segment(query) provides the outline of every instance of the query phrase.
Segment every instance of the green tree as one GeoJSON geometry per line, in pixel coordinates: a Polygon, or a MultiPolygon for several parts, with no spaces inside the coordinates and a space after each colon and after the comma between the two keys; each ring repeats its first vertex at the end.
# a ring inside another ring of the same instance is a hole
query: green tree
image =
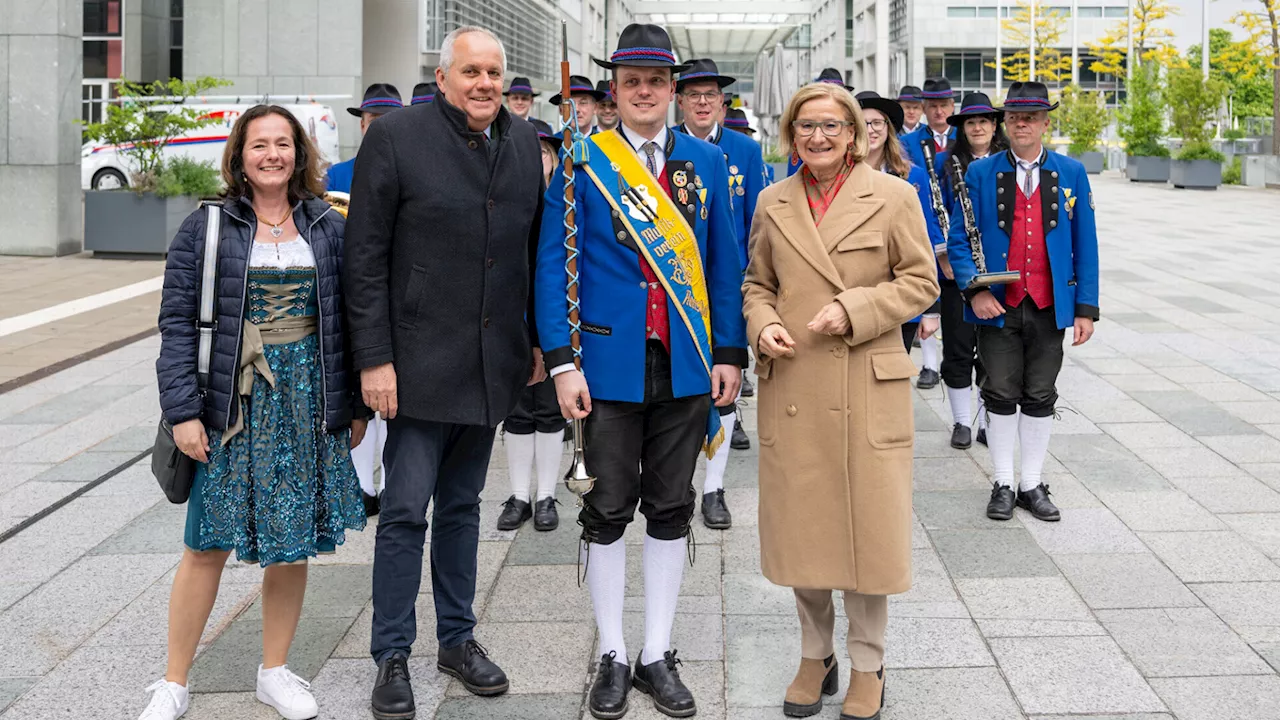
{"type": "Polygon", "coordinates": [[[1070,140],[1069,153],[1075,156],[1096,150],[1103,131],[1109,123],[1109,114],[1105,106],[1105,93],[1081,90],[1076,84],[1065,86],[1061,93],[1061,107],[1057,123],[1058,127],[1070,140]]]}
{"type": "Polygon", "coordinates": [[[1249,33],[1250,39],[1262,53],[1268,62],[1272,77],[1272,104],[1271,113],[1273,121],[1273,153],[1280,156],[1280,0],[1257,0],[1262,6],[1262,10],[1258,12],[1241,11],[1232,17],[1232,22],[1249,33]]]}
{"type": "MultiPolygon", "coordinates": [[[[1044,8],[1037,5],[1034,24],[1036,66],[1035,70],[1036,80],[1050,84],[1070,80],[1072,76],[1072,61],[1069,53],[1064,55],[1059,49],[1066,29],[1066,14],[1054,7],[1044,8]]],[[[1030,44],[1033,26],[1030,0],[1017,0],[1017,5],[1010,18],[1001,21],[1004,48],[1022,48],[1003,57],[1000,64],[1006,77],[1012,81],[1026,81],[1030,79],[1030,44]]],[[[989,63],[988,67],[997,68],[996,63],[989,63]]]]}
{"type": "Polygon", "coordinates": [[[1129,156],[1167,157],[1170,153],[1160,142],[1164,134],[1165,107],[1162,101],[1164,92],[1160,66],[1154,62],[1135,66],[1132,78],[1128,83],[1125,103],[1117,112],[1118,133],[1125,143],[1129,156]]]}
{"type": "Polygon", "coordinates": [[[1206,79],[1199,68],[1176,68],[1169,71],[1167,87],[1165,93],[1167,104],[1170,108],[1173,130],[1182,138],[1183,146],[1178,155],[1180,159],[1203,159],[1222,156],[1212,149],[1211,141],[1214,131],[1211,124],[1226,94],[1226,84],[1221,79],[1210,76],[1206,79]]]}
{"type": "Polygon", "coordinates": [[[106,105],[106,116],[103,121],[87,125],[83,131],[86,138],[115,146],[118,152],[132,160],[133,176],[130,180],[131,187],[139,193],[155,191],[164,167],[163,151],[165,146],[188,131],[206,126],[214,122],[198,108],[182,105],[190,98],[231,83],[220,79],[206,77],[191,81],[171,79],[144,84],[120,80],[118,101],[106,105]]]}
{"type": "MultiPolygon", "coordinates": [[[[1229,30],[1213,27],[1210,31],[1210,73],[1226,84],[1228,96],[1232,99],[1232,113],[1234,117],[1251,117],[1270,116],[1272,107],[1273,92],[1268,63],[1266,58],[1250,37],[1237,42],[1229,30]]],[[[1189,66],[1195,66],[1200,62],[1201,46],[1196,44],[1189,47],[1186,54],[1189,66]]]]}
{"type": "MultiPolygon", "coordinates": [[[[1133,0],[1133,41],[1136,66],[1150,61],[1167,66],[1178,65],[1180,61],[1174,39],[1173,31],[1163,25],[1163,21],[1171,15],[1180,14],[1180,9],[1169,4],[1169,0],[1133,0]]],[[[1127,76],[1126,59],[1130,21],[1126,18],[1119,21],[1095,41],[1086,44],[1097,59],[1090,63],[1090,70],[1120,77],[1127,76]]]]}

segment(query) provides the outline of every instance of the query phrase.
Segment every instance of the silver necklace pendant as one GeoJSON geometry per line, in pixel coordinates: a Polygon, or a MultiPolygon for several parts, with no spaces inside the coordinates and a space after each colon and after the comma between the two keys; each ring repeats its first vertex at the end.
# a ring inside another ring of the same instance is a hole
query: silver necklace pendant
{"type": "Polygon", "coordinates": [[[270,230],[270,234],[275,238],[279,238],[283,234],[283,230],[281,226],[275,225],[270,230]]]}

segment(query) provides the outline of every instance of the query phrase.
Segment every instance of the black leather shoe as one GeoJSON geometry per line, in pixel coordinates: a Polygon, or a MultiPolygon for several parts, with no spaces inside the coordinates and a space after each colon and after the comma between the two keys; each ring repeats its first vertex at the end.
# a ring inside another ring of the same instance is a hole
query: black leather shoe
{"type": "Polygon", "coordinates": [[[677,668],[682,662],[676,658],[676,650],[664,652],[664,659],[644,666],[640,663],[642,656],[638,657],[633,683],[635,688],[651,697],[657,710],[667,716],[679,718],[690,717],[696,714],[696,705],[691,693],[681,680],[677,668]]]}
{"type": "Polygon", "coordinates": [[[951,446],[956,449],[967,449],[971,447],[972,443],[972,432],[970,427],[957,423],[954,426],[950,442],[951,446]]]}
{"type": "Polygon", "coordinates": [[[724,490],[720,489],[709,493],[705,493],[702,498],[702,513],[705,527],[721,530],[730,528],[732,524],[732,516],[724,499],[724,490]]]}
{"type": "Polygon", "coordinates": [[[536,502],[533,516],[535,529],[539,531],[550,531],[558,528],[558,513],[555,506],[558,502],[554,497],[542,499],[536,502]]]}
{"type": "Polygon", "coordinates": [[[629,706],[628,695],[631,685],[631,669],[627,664],[615,662],[616,652],[612,651],[602,656],[589,695],[589,711],[594,717],[604,720],[613,720],[626,714],[629,706]]]}
{"type": "Polygon", "coordinates": [[[1027,510],[1037,519],[1049,522],[1055,522],[1060,520],[1060,511],[1049,498],[1049,489],[1046,484],[1042,483],[1030,491],[1019,491],[1017,498],[1017,505],[1027,510]]]}
{"type": "Polygon", "coordinates": [[[504,531],[515,530],[532,517],[532,510],[529,502],[518,500],[513,494],[504,504],[504,508],[497,521],[497,529],[504,531]]]}
{"type": "Polygon", "coordinates": [[[754,386],[749,379],[746,372],[744,371],[741,385],[740,396],[743,397],[754,397],[754,386]]]}
{"type": "Polygon", "coordinates": [[[930,389],[936,387],[941,381],[940,375],[937,371],[930,368],[923,368],[920,372],[917,384],[918,389],[930,389]]]}
{"type": "Polygon", "coordinates": [[[373,517],[379,514],[380,510],[380,496],[366,494],[362,492],[363,506],[367,517],[373,517]]]}
{"type": "Polygon", "coordinates": [[[987,518],[1004,521],[1011,519],[1016,500],[1016,495],[1012,488],[994,483],[987,509],[987,518]]]}
{"type": "Polygon", "coordinates": [[[749,449],[751,445],[749,438],[742,426],[740,420],[735,420],[731,436],[730,445],[731,449],[742,450],[749,449]]]}
{"type": "Polygon", "coordinates": [[[975,437],[975,441],[984,446],[988,446],[986,428],[979,428],[975,437]]]}
{"type": "Polygon", "coordinates": [[[406,657],[395,655],[379,663],[377,676],[371,699],[371,710],[375,720],[412,720],[415,716],[415,706],[406,657]]]}
{"type": "Polygon", "coordinates": [[[472,638],[453,648],[439,648],[437,669],[459,680],[468,691],[476,695],[485,696],[493,696],[505,693],[509,687],[508,679],[504,672],[487,657],[487,651],[472,638]]]}

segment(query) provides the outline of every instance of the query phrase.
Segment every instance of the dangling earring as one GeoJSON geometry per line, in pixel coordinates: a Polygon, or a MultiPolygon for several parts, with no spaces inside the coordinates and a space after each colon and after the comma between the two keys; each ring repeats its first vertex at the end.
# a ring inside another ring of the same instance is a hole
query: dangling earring
{"type": "Polygon", "coordinates": [[[790,158],[790,165],[798,165],[800,160],[797,149],[792,151],[790,158]]]}
{"type": "Polygon", "coordinates": [[[854,163],[853,148],[851,144],[846,151],[846,165],[851,167],[854,163]]]}

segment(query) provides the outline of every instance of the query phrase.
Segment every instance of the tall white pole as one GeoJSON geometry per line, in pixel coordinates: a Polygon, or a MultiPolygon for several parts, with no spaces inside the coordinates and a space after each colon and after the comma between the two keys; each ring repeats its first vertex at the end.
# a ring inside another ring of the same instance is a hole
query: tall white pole
{"type": "Polygon", "coordinates": [[[1001,0],[996,0],[996,32],[995,53],[996,75],[995,96],[993,99],[998,101],[1002,92],[1003,68],[1002,36],[1003,32],[1002,17],[1002,9],[1001,0]]]}
{"type": "Polygon", "coordinates": [[[1036,76],[1036,39],[1035,35],[1036,27],[1036,0],[1030,0],[1030,16],[1029,39],[1029,75],[1028,80],[1034,81],[1036,76]]]}
{"type": "Polygon", "coordinates": [[[1209,76],[1210,61],[1209,63],[1209,0],[1202,0],[1202,41],[1201,64],[1202,74],[1206,80],[1209,76]]]}
{"type": "Polygon", "coordinates": [[[1071,7],[1072,39],[1072,50],[1071,59],[1072,63],[1071,76],[1071,82],[1078,85],[1078,71],[1079,59],[1078,48],[1079,44],[1078,39],[1078,0],[1072,0],[1071,7]]]}
{"type": "Polygon", "coordinates": [[[1127,5],[1127,44],[1126,59],[1125,63],[1126,67],[1126,83],[1132,82],[1134,63],[1138,59],[1134,57],[1134,44],[1133,31],[1134,17],[1133,0],[1128,0],[1127,5]]]}

